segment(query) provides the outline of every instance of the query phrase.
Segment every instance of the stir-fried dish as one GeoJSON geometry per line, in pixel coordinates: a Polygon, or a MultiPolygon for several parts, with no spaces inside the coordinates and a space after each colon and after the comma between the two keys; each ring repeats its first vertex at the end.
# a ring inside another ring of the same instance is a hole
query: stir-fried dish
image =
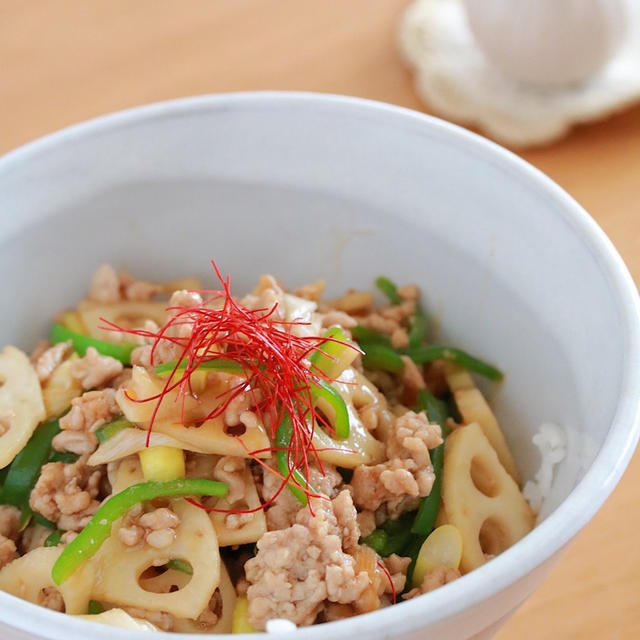
{"type": "Polygon", "coordinates": [[[375,283],[387,299],[380,305],[381,292],[351,290],[337,299],[324,300],[322,280],[291,291],[272,276],[262,276],[253,292],[237,299],[215,265],[218,288],[206,291],[193,279],[159,284],[137,280],[104,264],[92,278],[87,299],[56,317],[49,335],[28,355],[9,345],[0,354],[0,590],[60,612],[126,628],[201,633],[263,631],[272,620],[284,619],[301,626],[332,621],[373,611],[431,591],[480,566],[524,536],[534,525],[534,515],[520,492],[516,467],[496,418],[475,383],[472,374],[500,381],[499,370],[459,349],[429,343],[429,328],[416,285],[398,287],[382,276],[375,283]]]}

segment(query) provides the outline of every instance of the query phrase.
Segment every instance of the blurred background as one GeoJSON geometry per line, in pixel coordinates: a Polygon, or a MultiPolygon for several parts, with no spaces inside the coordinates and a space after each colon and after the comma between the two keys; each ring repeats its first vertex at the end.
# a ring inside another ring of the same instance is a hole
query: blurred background
{"type": "MultiPolygon", "coordinates": [[[[339,93],[387,102],[427,112],[443,112],[418,94],[412,70],[399,51],[399,29],[409,3],[405,0],[229,0],[0,0],[0,154],[64,126],[113,111],[160,100],[205,93],[280,89],[339,93]]],[[[546,637],[559,638],[640,638],[640,546],[636,541],[640,520],[636,487],[640,485],[640,458],[637,453],[619,487],[593,522],[580,535],[554,573],[499,634],[499,640],[546,637]]],[[[573,127],[558,139],[530,148],[512,147],[514,151],[556,180],[596,218],[622,254],[637,282],[640,277],[640,105],[629,100],[612,115],[573,127]]],[[[526,88],[524,101],[534,93],[544,97],[559,89],[526,88]]],[[[519,86],[508,81],[512,105],[518,97],[519,86]]],[[[545,6],[547,24],[554,21],[548,0],[539,2],[545,6]]],[[[581,46],[594,47],[593,35],[584,37],[581,46]]],[[[455,0],[421,0],[439,6],[455,0]]],[[[457,69],[464,68],[466,59],[458,58],[457,69]]],[[[554,0],[557,7],[572,0],[554,0]]],[[[587,0],[593,9],[601,0],[587,0]]],[[[634,69],[640,75],[640,56],[634,69]]],[[[479,78],[471,65],[470,77],[479,78]]]]}

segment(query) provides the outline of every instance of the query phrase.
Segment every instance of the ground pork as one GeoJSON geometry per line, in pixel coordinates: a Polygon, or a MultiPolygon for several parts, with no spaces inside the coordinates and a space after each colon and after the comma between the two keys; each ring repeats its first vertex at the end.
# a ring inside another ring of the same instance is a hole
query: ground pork
{"type": "Polygon", "coordinates": [[[102,470],[86,465],[85,458],[80,458],[75,464],[65,464],[61,462],[48,463],[43,466],[37,482],[30,495],[30,505],[32,509],[57,525],[58,529],[65,531],[80,531],[86,525],[98,508],[100,504],[97,499],[102,478],[102,470]]]}
{"type": "Polygon", "coordinates": [[[391,346],[395,349],[403,349],[409,347],[409,337],[408,333],[406,329],[402,327],[399,327],[393,331],[390,337],[391,339],[391,346]]]}
{"type": "Polygon", "coordinates": [[[63,597],[60,591],[54,587],[45,587],[40,590],[38,601],[39,605],[54,611],[65,612],[65,605],[63,597]]]}
{"type": "Polygon", "coordinates": [[[118,273],[109,265],[104,264],[98,268],[91,281],[88,298],[96,302],[105,303],[115,303],[123,300],[140,301],[148,301],[163,289],[160,285],[144,281],[136,280],[126,273],[118,273]]]}
{"type": "MultiPolygon", "coordinates": [[[[297,513],[300,509],[301,505],[291,493],[285,489],[281,491],[269,507],[265,509],[265,514],[268,530],[273,531],[287,528],[292,525],[295,521],[297,513]]],[[[262,495],[262,499],[263,503],[271,501],[282,486],[282,479],[278,476],[267,469],[264,469],[262,483],[260,487],[262,495]]]]}
{"type": "Polygon", "coordinates": [[[75,361],[71,365],[71,375],[80,381],[85,390],[102,387],[123,371],[123,363],[113,357],[100,355],[94,347],[88,347],[85,356],[75,361]]]}
{"type": "Polygon", "coordinates": [[[29,357],[31,363],[35,366],[40,356],[46,352],[51,346],[50,340],[45,339],[40,339],[35,346],[31,352],[29,357]]]}
{"type": "Polygon", "coordinates": [[[358,323],[365,327],[389,336],[394,347],[399,348],[408,345],[408,335],[405,337],[407,327],[410,316],[416,311],[417,303],[417,297],[408,297],[419,290],[413,285],[401,288],[405,296],[401,295],[402,300],[400,304],[383,307],[373,311],[365,308],[358,312],[351,312],[357,315],[358,323]]]}
{"type": "Polygon", "coordinates": [[[302,286],[294,290],[294,295],[298,297],[317,302],[319,302],[324,292],[326,286],[326,282],[322,278],[311,283],[302,286]]]}
{"type": "MultiPolygon", "coordinates": [[[[295,522],[297,514],[301,507],[300,502],[294,497],[290,491],[282,490],[271,506],[265,510],[268,530],[272,531],[287,528],[295,522]]],[[[329,463],[323,463],[323,473],[316,466],[309,466],[309,480],[312,487],[320,494],[333,498],[337,495],[339,487],[343,481],[335,466],[329,463]]],[[[282,486],[282,478],[266,469],[263,472],[261,491],[263,502],[270,501],[282,486]]],[[[271,461],[271,467],[275,468],[275,461],[271,461]]]]}
{"type": "Polygon", "coordinates": [[[440,566],[426,573],[420,587],[412,589],[404,595],[404,600],[409,599],[422,594],[427,593],[460,577],[461,575],[459,569],[440,566]]]}
{"type": "Polygon", "coordinates": [[[350,329],[354,327],[358,324],[357,320],[352,316],[343,311],[331,310],[322,315],[322,325],[324,328],[338,325],[346,329],[350,329]]]}
{"type": "Polygon", "coordinates": [[[212,627],[217,624],[222,614],[223,601],[219,589],[216,589],[207,606],[201,614],[195,619],[195,623],[205,632],[212,627]]]}
{"type": "Polygon", "coordinates": [[[373,294],[369,291],[357,291],[353,290],[348,292],[339,298],[333,301],[332,306],[335,310],[343,312],[352,315],[361,315],[369,312],[374,304],[373,294]]]}
{"type": "Polygon", "coordinates": [[[376,529],[377,525],[375,516],[374,512],[366,510],[357,513],[358,525],[361,531],[361,535],[363,538],[369,535],[376,529]]]}
{"type": "MultiPolygon", "coordinates": [[[[344,522],[348,519],[356,523],[356,514],[349,493],[344,491],[337,498],[340,523],[336,515],[336,502],[320,498],[310,499],[310,508],[299,510],[295,524],[284,530],[268,532],[257,543],[257,555],[245,564],[246,577],[250,585],[247,592],[249,604],[249,620],[254,627],[263,631],[268,620],[275,618],[286,618],[299,625],[309,625],[313,623],[326,601],[349,604],[356,601],[371,582],[366,571],[355,573],[353,557],[345,552],[343,534],[345,530],[344,522]]],[[[347,544],[351,544],[353,534],[359,537],[356,524],[354,531],[347,531],[347,544]]]]}
{"type": "Polygon", "coordinates": [[[16,545],[14,541],[0,534],[0,568],[2,568],[13,560],[18,557],[16,545]]]}
{"type": "Polygon", "coordinates": [[[169,508],[163,507],[144,513],[139,506],[129,511],[118,531],[118,539],[126,546],[133,547],[144,541],[150,546],[157,549],[162,549],[171,545],[176,537],[176,530],[180,523],[179,516],[169,508]]]}
{"type": "Polygon", "coordinates": [[[397,418],[386,445],[387,461],[373,466],[361,465],[354,470],[351,484],[354,501],[358,507],[375,512],[383,503],[393,500],[422,497],[429,495],[434,479],[433,469],[430,460],[429,451],[442,443],[440,427],[436,424],[429,423],[424,412],[417,413],[410,411],[397,418]]]}
{"type": "Polygon", "coordinates": [[[333,501],[333,509],[340,535],[342,539],[342,546],[345,552],[352,553],[357,547],[361,534],[358,523],[357,517],[354,517],[354,508],[352,498],[348,491],[342,491],[337,495],[333,501]]]}
{"type": "MultiPolygon", "coordinates": [[[[383,561],[390,575],[394,590],[397,594],[400,593],[404,590],[406,582],[406,575],[408,568],[412,561],[411,557],[403,557],[396,554],[391,554],[391,555],[383,559],[383,561]]],[[[388,582],[385,588],[385,593],[388,593],[392,591],[388,582]]]]}
{"type": "Polygon", "coordinates": [[[173,291],[168,304],[168,308],[177,307],[185,308],[186,307],[190,308],[192,307],[201,306],[203,302],[202,296],[198,293],[194,291],[182,290],[173,291]]]}
{"type": "Polygon", "coordinates": [[[14,506],[6,505],[0,505],[0,535],[4,536],[15,541],[18,537],[20,525],[20,510],[14,506]]]}
{"type": "Polygon", "coordinates": [[[34,367],[36,372],[41,383],[45,382],[49,379],[53,372],[64,359],[71,350],[71,341],[67,341],[56,344],[48,348],[36,358],[34,367]]]}
{"type": "MultiPolygon", "coordinates": [[[[147,369],[153,369],[155,366],[180,359],[183,355],[184,350],[184,346],[169,339],[159,339],[149,338],[145,343],[133,349],[130,356],[131,364],[135,366],[141,366],[147,369]]],[[[185,323],[171,326],[166,332],[166,336],[172,338],[188,339],[192,331],[192,324],[185,323]]],[[[157,327],[154,323],[154,328],[146,328],[153,332],[159,331],[157,327]]]]}
{"type": "Polygon", "coordinates": [[[37,548],[44,546],[45,540],[51,535],[52,530],[49,528],[39,524],[30,524],[22,533],[18,547],[21,554],[25,554],[37,548]]]}
{"type": "MultiPolygon", "coordinates": [[[[231,456],[223,456],[218,461],[213,470],[213,479],[224,482],[230,487],[226,498],[231,506],[238,509],[247,508],[246,493],[247,488],[245,476],[246,470],[245,460],[243,458],[231,456]]],[[[225,523],[226,527],[232,530],[240,529],[247,524],[252,521],[254,517],[254,513],[230,513],[225,516],[225,523]]]]}
{"type": "Polygon", "coordinates": [[[89,391],[71,401],[71,410],[59,420],[59,424],[62,432],[55,436],[52,442],[53,448],[59,451],[69,451],[81,455],[92,453],[98,447],[98,442],[94,432],[101,426],[122,413],[115,400],[115,390],[111,388],[96,391],[89,391]]]}
{"type": "Polygon", "coordinates": [[[402,373],[402,381],[406,388],[415,393],[417,391],[426,388],[426,384],[420,369],[418,367],[409,356],[403,355],[402,358],[404,365],[402,373]]]}
{"type": "Polygon", "coordinates": [[[214,468],[213,476],[216,480],[227,483],[229,490],[226,497],[229,503],[233,504],[245,498],[246,489],[245,478],[245,462],[243,458],[232,456],[224,456],[219,459],[214,468]]]}

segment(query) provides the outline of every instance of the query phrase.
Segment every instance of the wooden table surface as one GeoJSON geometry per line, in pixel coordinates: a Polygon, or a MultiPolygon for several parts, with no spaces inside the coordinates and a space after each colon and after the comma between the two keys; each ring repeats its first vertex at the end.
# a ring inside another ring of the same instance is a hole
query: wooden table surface
{"type": "MultiPolygon", "coordinates": [[[[67,125],[115,110],[160,100],[196,94],[261,89],[293,89],[356,95],[426,111],[413,90],[411,75],[402,64],[395,45],[398,20],[408,0],[101,0],[0,0],[0,153],[67,125]]],[[[640,638],[640,511],[637,491],[640,484],[640,454],[636,454],[616,491],[589,526],[580,534],[548,580],[499,633],[499,640],[530,638],[640,638]]],[[[638,282],[640,278],[640,106],[599,123],[578,128],[568,138],[550,147],[522,152],[522,156],[552,177],[582,204],[609,234],[638,282]]]]}

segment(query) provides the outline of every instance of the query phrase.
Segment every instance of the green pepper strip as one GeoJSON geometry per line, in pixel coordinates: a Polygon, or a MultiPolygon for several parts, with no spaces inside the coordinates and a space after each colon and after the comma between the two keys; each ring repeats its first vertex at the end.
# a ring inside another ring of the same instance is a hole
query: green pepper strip
{"type": "Polygon", "coordinates": [[[380,555],[382,556],[382,554],[388,542],[388,534],[382,529],[375,529],[372,533],[362,539],[362,542],[370,547],[380,555]]]}
{"type": "Polygon", "coordinates": [[[65,451],[63,452],[53,451],[49,457],[48,462],[62,462],[66,464],[70,464],[74,463],[79,459],[79,455],[74,453],[65,451]]]}
{"type": "Polygon", "coordinates": [[[58,530],[54,530],[45,540],[44,545],[46,547],[52,547],[57,546],[61,543],[62,531],[58,530]]]}
{"type": "Polygon", "coordinates": [[[289,462],[289,448],[292,436],[293,428],[290,413],[286,411],[276,431],[275,443],[277,448],[276,455],[278,470],[281,476],[286,479],[293,478],[296,482],[288,481],[288,488],[300,503],[306,506],[308,502],[306,493],[300,487],[308,488],[308,484],[302,473],[296,469],[291,469],[289,462]]]}
{"type": "Polygon", "coordinates": [[[109,536],[114,522],[136,504],[162,497],[201,496],[224,497],[228,491],[228,485],[210,480],[180,478],[166,482],[147,482],[134,485],[113,496],[104,502],[87,525],[70,544],[66,547],[57,560],[52,569],[52,578],[58,586],[66,581],[82,563],[94,555],[109,536]]]}
{"type": "Polygon", "coordinates": [[[94,600],[90,600],[88,604],[88,615],[97,615],[104,612],[106,608],[99,602],[94,600]]]}
{"type": "Polygon", "coordinates": [[[446,346],[423,346],[404,351],[416,364],[422,364],[438,360],[445,360],[456,364],[467,370],[480,374],[494,381],[502,381],[503,375],[501,371],[489,364],[484,362],[457,348],[446,346]]]}
{"type": "MultiPolygon", "coordinates": [[[[288,487],[292,493],[301,504],[307,505],[307,495],[300,487],[311,490],[303,474],[297,469],[291,469],[289,463],[289,450],[293,428],[290,413],[286,411],[276,431],[275,443],[277,448],[276,457],[279,474],[286,479],[293,477],[294,481],[288,481],[288,487]]],[[[328,403],[335,412],[333,427],[337,438],[343,439],[349,436],[349,415],[343,398],[334,388],[324,381],[319,381],[310,388],[313,401],[322,400],[328,403]]]]}
{"type": "Polygon", "coordinates": [[[424,543],[425,537],[414,534],[402,553],[403,556],[411,558],[411,562],[407,569],[405,587],[404,592],[408,592],[412,587],[412,578],[418,556],[423,543],[424,543]]]}
{"type": "Polygon", "coordinates": [[[21,511],[20,530],[29,522],[32,512],[29,506],[29,497],[39,475],[41,468],[47,461],[50,455],[52,438],[60,431],[58,419],[40,424],[35,431],[25,446],[17,455],[10,466],[2,489],[0,493],[0,504],[8,504],[18,507],[21,511]]]}
{"type": "Polygon", "coordinates": [[[365,327],[361,325],[357,325],[351,329],[352,336],[358,343],[373,344],[380,344],[391,348],[391,340],[388,336],[379,332],[365,327]]]}
{"type": "MultiPolygon", "coordinates": [[[[418,511],[411,529],[412,533],[425,537],[429,535],[434,528],[441,501],[442,479],[444,455],[444,442],[430,452],[435,479],[430,494],[422,499],[418,511]]],[[[436,398],[426,390],[418,391],[417,411],[425,410],[430,421],[438,423],[441,427],[443,438],[447,435],[448,430],[446,424],[448,413],[446,404],[436,398]]]]}
{"type": "Polygon", "coordinates": [[[122,430],[132,427],[134,425],[130,421],[123,417],[120,417],[104,425],[96,430],[95,434],[100,445],[113,437],[122,430]]]}
{"type": "Polygon", "coordinates": [[[56,529],[57,525],[53,522],[45,518],[40,513],[33,513],[33,521],[34,523],[50,529],[56,529]]]}
{"type": "Polygon", "coordinates": [[[402,303],[402,298],[398,293],[396,285],[388,278],[384,276],[381,276],[376,279],[375,283],[379,290],[387,296],[392,305],[398,305],[402,303]]]}
{"type": "Polygon", "coordinates": [[[381,344],[361,344],[361,347],[365,353],[362,360],[365,369],[376,370],[382,370],[394,373],[399,373],[404,369],[404,364],[400,355],[391,348],[381,344]]]}
{"type": "Polygon", "coordinates": [[[9,466],[7,466],[0,470],[0,493],[5,480],[9,470],[9,466]]]}
{"type": "MultiPolygon", "coordinates": [[[[216,358],[199,363],[195,370],[211,370],[234,374],[243,374],[246,370],[236,362],[225,358],[216,358]]],[[[165,376],[176,371],[184,371],[187,366],[186,360],[177,364],[175,360],[155,366],[154,370],[157,376],[165,376]]]]}
{"type": "Polygon", "coordinates": [[[59,323],[55,323],[52,327],[50,335],[50,340],[53,344],[71,340],[75,352],[83,357],[89,347],[94,347],[97,351],[103,355],[112,357],[120,361],[125,364],[130,364],[130,354],[137,345],[125,342],[117,344],[111,343],[74,332],[59,323]]]}
{"type": "Polygon", "coordinates": [[[409,345],[409,349],[420,347],[425,338],[428,325],[427,318],[419,304],[418,304],[414,313],[409,320],[409,333],[408,331],[409,345]]]}
{"type": "Polygon", "coordinates": [[[389,519],[382,524],[368,536],[363,538],[362,542],[373,548],[377,553],[383,557],[387,557],[395,553],[404,555],[404,550],[412,537],[410,526],[410,522],[413,517],[413,513],[407,513],[397,520],[393,520],[389,519]]]}
{"type": "Polygon", "coordinates": [[[183,560],[177,559],[172,559],[166,564],[167,568],[184,573],[188,575],[193,575],[193,569],[192,565],[188,562],[183,560]]]}
{"type": "Polygon", "coordinates": [[[348,438],[350,429],[348,412],[345,401],[337,390],[324,381],[320,380],[311,387],[311,394],[315,405],[319,399],[324,401],[334,410],[335,414],[333,421],[333,428],[337,439],[344,439],[348,438]]]}

